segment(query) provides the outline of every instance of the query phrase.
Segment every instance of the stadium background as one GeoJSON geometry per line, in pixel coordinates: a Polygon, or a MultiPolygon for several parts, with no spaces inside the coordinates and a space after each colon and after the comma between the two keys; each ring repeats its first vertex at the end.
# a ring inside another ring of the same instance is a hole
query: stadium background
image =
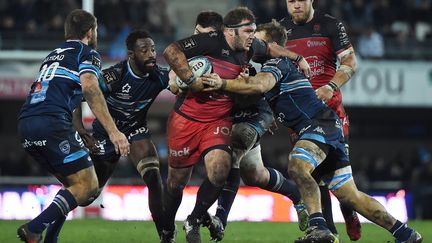
{"type": "MultiPolygon", "coordinates": [[[[401,219],[432,219],[432,210],[428,209],[432,196],[432,114],[432,64],[432,1],[428,0],[315,0],[315,9],[325,11],[342,20],[346,27],[359,57],[359,70],[343,90],[345,105],[351,121],[351,159],[357,184],[360,189],[380,198],[386,206],[405,209],[400,215],[401,219]]],[[[272,18],[280,19],[286,15],[285,1],[277,0],[238,0],[203,1],[199,0],[100,0],[96,1],[76,0],[0,0],[0,219],[24,219],[32,216],[35,212],[24,213],[22,207],[32,208],[33,203],[44,204],[56,190],[55,181],[25,154],[17,139],[16,130],[16,117],[44,56],[63,41],[63,21],[68,12],[75,8],[84,8],[94,12],[98,20],[98,49],[103,57],[103,67],[107,67],[125,57],[124,39],[130,30],[138,27],[150,30],[157,45],[159,64],[166,65],[161,55],[164,48],[172,41],[190,35],[193,29],[195,14],[202,10],[212,9],[224,14],[230,9],[241,4],[250,7],[257,16],[258,23],[268,22],[272,18]]],[[[137,216],[132,212],[138,207],[144,211],[148,209],[134,200],[145,200],[145,190],[142,186],[142,182],[132,165],[122,160],[109,184],[139,187],[111,187],[114,197],[109,201],[118,201],[120,211],[130,210],[131,219],[148,219],[146,215],[137,216]],[[131,203],[127,204],[125,198],[129,198],[131,203]]],[[[286,200],[245,187],[238,203],[240,209],[244,203],[258,202],[248,215],[243,211],[231,219],[262,221],[263,220],[291,221],[289,212],[280,218],[290,203],[286,200]],[[287,201],[281,207],[282,211],[273,212],[278,200],[287,201]],[[268,211],[263,211],[257,206],[270,205],[268,211]]],[[[152,106],[149,116],[149,126],[160,155],[162,175],[166,177],[167,157],[165,130],[167,116],[173,105],[174,97],[165,91],[152,106]]],[[[285,173],[287,157],[290,150],[285,129],[281,125],[276,134],[263,136],[263,161],[285,173]]],[[[73,217],[99,217],[119,219],[127,218],[125,213],[121,216],[104,217],[104,210],[97,206],[74,212],[73,217]]],[[[196,167],[190,186],[199,184],[204,173],[203,166],[196,167]]],[[[191,187],[189,193],[193,197],[195,188],[191,187]]],[[[91,117],[87,116],[85,121],[89,124],[91,117]]]]}

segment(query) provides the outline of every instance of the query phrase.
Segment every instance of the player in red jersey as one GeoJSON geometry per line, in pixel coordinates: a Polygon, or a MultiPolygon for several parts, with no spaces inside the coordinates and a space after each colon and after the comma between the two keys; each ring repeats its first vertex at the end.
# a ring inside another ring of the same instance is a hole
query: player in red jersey
{"type": "Polygon", "coordinates": [[[199,92],[203,87],[201,77],[195,77],[187,64],[187,58],[202,55],[210,59],[214,72],[224,77],[236,78],[247,65],[252,57],[267,56],[285,56],[298,61],[299,67],[309,75],[309,67],[302,57],[283,48],[278,48],[277,44],[263,42],[254,38],[256,28],[254,15],[248,8],[240,7],[229,12],[224,19],[224,30],[194,35],[185,39],[173,43],[166,48],[164,56],[179,78],[189,85],[189,90],[180,93],[177,100],[174,110],[170,115],[168,124],[169,169],[165,197],[166,226],[163,235],[163,242],[174,242],[175,234],[175,228],[174,221],[176,212],[181,202],[182,192],[191,175],[193,166],[202,159],[206,167],[208,177],[201,186],[198,192],[195,208],[184,223],[187,242],[201,242],[199,229],[201,218],[215,201],[224,185],[231,167],[231,124],[230,115],[233,103],[229,94],[220,91],[212,92],[199,92]]]}
{"type": "MultiPolygon", "coordinates": [[[[355,54],[343,24],[332,16],[314,10],[313,5],[313,0],[286,0],[289,16],[279,22],[287,29],[288,39],[285,46],[286,48],[297,52],[307,60],[312,69],[312,73],[310,81],[318,97],[328,104],[328,106],[337,113],[343,124],[344,136],[348,140],[348,131],[349,121],[342,104],[342,95],[340,91],[340,87],[347,83],[357,68],[357,62],[355,54]],[[340,65],[335,65],[338,60],[340,65]]],[[[347,233],[350,239],[355,241],[361,238],[361,226],[356,212],[341,205],[341,209],[346,223],[347,233]]],[[[326,187],[321,186],[321,191],[324,214],[330,229],[333,233],[337,234],[332,218],[330,197],[326,187]]],[[[316,174],[321,173],[317,170],[316,174]]]]}

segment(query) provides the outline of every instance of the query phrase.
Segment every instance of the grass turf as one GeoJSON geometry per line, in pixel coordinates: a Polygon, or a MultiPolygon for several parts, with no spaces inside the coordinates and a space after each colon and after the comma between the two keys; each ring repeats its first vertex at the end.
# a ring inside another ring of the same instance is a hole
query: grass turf
{"type": "MultiPolygon", "coordinates": [[[[100,243],[118,242],[139,243],[146,243],[159,242],[153,222],[141,221],[109,221],[97,219],[87,219],[85,220],[72,220],[66,222],[61,232],[59,239],[59,243],[100,243]]],[[[303,234],[298,229],[296,223],[243,222],[230,222],[223,242],[228,243],[233,242],[237,243],[262,242],[268,243],[287,242],[295,242],[293,241],[303,234]]],[[[365,243],[378,243],[395,242],[390,234],[385,230],[373,224],[362,224],[362,238],[356,242],[365,243]]],[[[16,229],[25,221],[7,220],[0,220],[0,242],[8,243],[15,242],[19,242],[16,236],[16,229]]],[[[408,224],[420,232],[423,236],[425,243],[432,242],[432,221],[412,221],[408,224]]],[[[350,242],[344,228],[344,224],[338,224],[337,227],[341,236],[342,242],[350,242]]],[[[184,232],[181,227],[181,223],[177,222],[178,229],[177,242],[181,243],[185,242],[184,232]]],[[[210,242],[207,228],[201,228],[201,232],[202,242],[210,242]]]]}

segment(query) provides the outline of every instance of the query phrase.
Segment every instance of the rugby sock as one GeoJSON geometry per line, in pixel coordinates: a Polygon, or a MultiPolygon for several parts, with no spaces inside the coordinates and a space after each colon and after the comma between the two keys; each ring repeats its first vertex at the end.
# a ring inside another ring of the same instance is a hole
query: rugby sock
{"type": "Polygon", "coordinates": [[[163,227],[163,207],[160,206],[164,204],[162,199],[163,195],[163,191],[162,180],[160,175],[159,170],[149,170],[143,175],[143,179],[148,187],[149,193],[148,198],[149,204],[149,208],[151,212],[154,223],[159,234],[159,236],[162,231],[163,227]]]}
{"type": "Polygon", "coordinates": [[[164,230],[172,231],[175,230],[175,217],[182,200],[183,193],[181,193],[177,195],[173,195],[168,192],[168,190],[165,190],[164,197],[164,213],[165,217],[163,219],[164,230]]]}
{"type": "Polygon", "coordinates": [[[40,214],[34,219],[28,223],[28,227],[31,232],[36,233],[40,233],[50,224],[57,219],[67,214],[71,211],[77,207],[77,203],[73,195],[66,189],[61,189],[54,198],[53,202],[40,214]]]}
{"type": "Polygon", "coordinates": [[[217,208],[216,215],[222,222],[225,227],[227,224],[227,218],[239,188],[240,182],[240,169],[238,168],[231,168],[231,170],[229,174],[225,185],[218,199],[218,204],[217,208]]]}
{"type": "Polygon", "coordinates": [[[330,231],[335,234],[339,234],[338,233],[333,220],[332,210],[332,206],[331,201],[330,194],[327,187],[325,186],[320,186],[321,201],[322,207],[322,212],[325,219],[327,223],[327,225],[330,231]]]}
{"type": "Polygon", "coordinates": [[[196,203],[194,208],[190,216],[190,218],[195,219],[200,219],[217,199],[223,187],[223,186],[218,187],[214,185],[210,182],[208,178],[206,178],[200,187],[197,193],[196,203]]]}
{"type": "Polygon", "coordinates": [[[291,181],[286,179],[280,172],[272,168],[268,167],[265,168],[269,171],[270,177],[268,184],[263,189],[273,192],[281,194],[288,197],[289,199],[293,201],[294,205],[299,203],[301,198],[300,193],[296,186],[294,182],[291,181]]]}
{"type": "Polygon", "coordinates": [[[54,222],[49,225],[45,234],[44,241],[44,243],[57,243],[58,241],[58,239],[59,233],[65,221],[67,216],[65,215],[60,216],[62,217],[57,218],[54,222]]]}
{"type": "Polygon", "coordinates": [[[390,230],[389,230],[396,239],[402,242],[404,242],[408,240],[413,231],[413,230],[403,223],[398,220],[396,222],[390,230]]]}
{"type": "Polygon", "coordinates": [[[318,228],[323,229],[327,229],[326,221],[325,220],[322,213],[318,212],[316,213],[314,213],[309,216],[309,226],[318,226],[318,228]]]}

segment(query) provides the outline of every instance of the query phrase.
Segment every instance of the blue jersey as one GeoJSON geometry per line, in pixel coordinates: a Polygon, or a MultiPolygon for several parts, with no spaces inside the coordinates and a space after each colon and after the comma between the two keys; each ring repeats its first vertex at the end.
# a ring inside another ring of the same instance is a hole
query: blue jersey
{"type": "Polygon", "coordinates": [[[100,69],[101,63],[99,54],[87,45],[78,40],[68,40],[59,47],[52,51],[44,60],[41,66],[37,80],[33,84],[25,103],[20,111],[19,119],[32,116],[48,115],[55,116],[62,116],[71,121],[73,111],[80,103],[82,99],[82,92],[80,79],[80,75],[89,72],[95,74],[98,78],[100,75],[100,69]]]}
{"type": "Polygon", "coordinates": [[[264,64],[260,72],[269,72],[273,74],[277,82],[271,90],[265,93],[265,98],[271,105],[275,114],[284,125],[293,129],[299,134],[300,130],[305,127],[309,120],[313,119],[318,113],[327,108],[328,109],[324,102],[317,97],[314,90],[306,77],[298,71],[296,67],[288,58],[284,57],[284,58],[271,59],[264,64]]]}
{"type": "MultiPolygon", "coordinates": [[[[123,61],[107,69],[103,70],[103,82],[106,82],[107,93],[106,94],[106,99],[109,111],[115,122],[119,130],[129,137],[133,133],[137,133],[148,132],[146,128],[146,120],[148,109],[162,90],[168,88],[168,80],[169,82],[168,70],[163,69],[158,66],[152,71],[140,77],[133,73],[132,69],[127,61],[123,61]]],[[[96,133],[107,136],[102,126],[98,120],[94,121],[93,128],[96,133]]]]}

